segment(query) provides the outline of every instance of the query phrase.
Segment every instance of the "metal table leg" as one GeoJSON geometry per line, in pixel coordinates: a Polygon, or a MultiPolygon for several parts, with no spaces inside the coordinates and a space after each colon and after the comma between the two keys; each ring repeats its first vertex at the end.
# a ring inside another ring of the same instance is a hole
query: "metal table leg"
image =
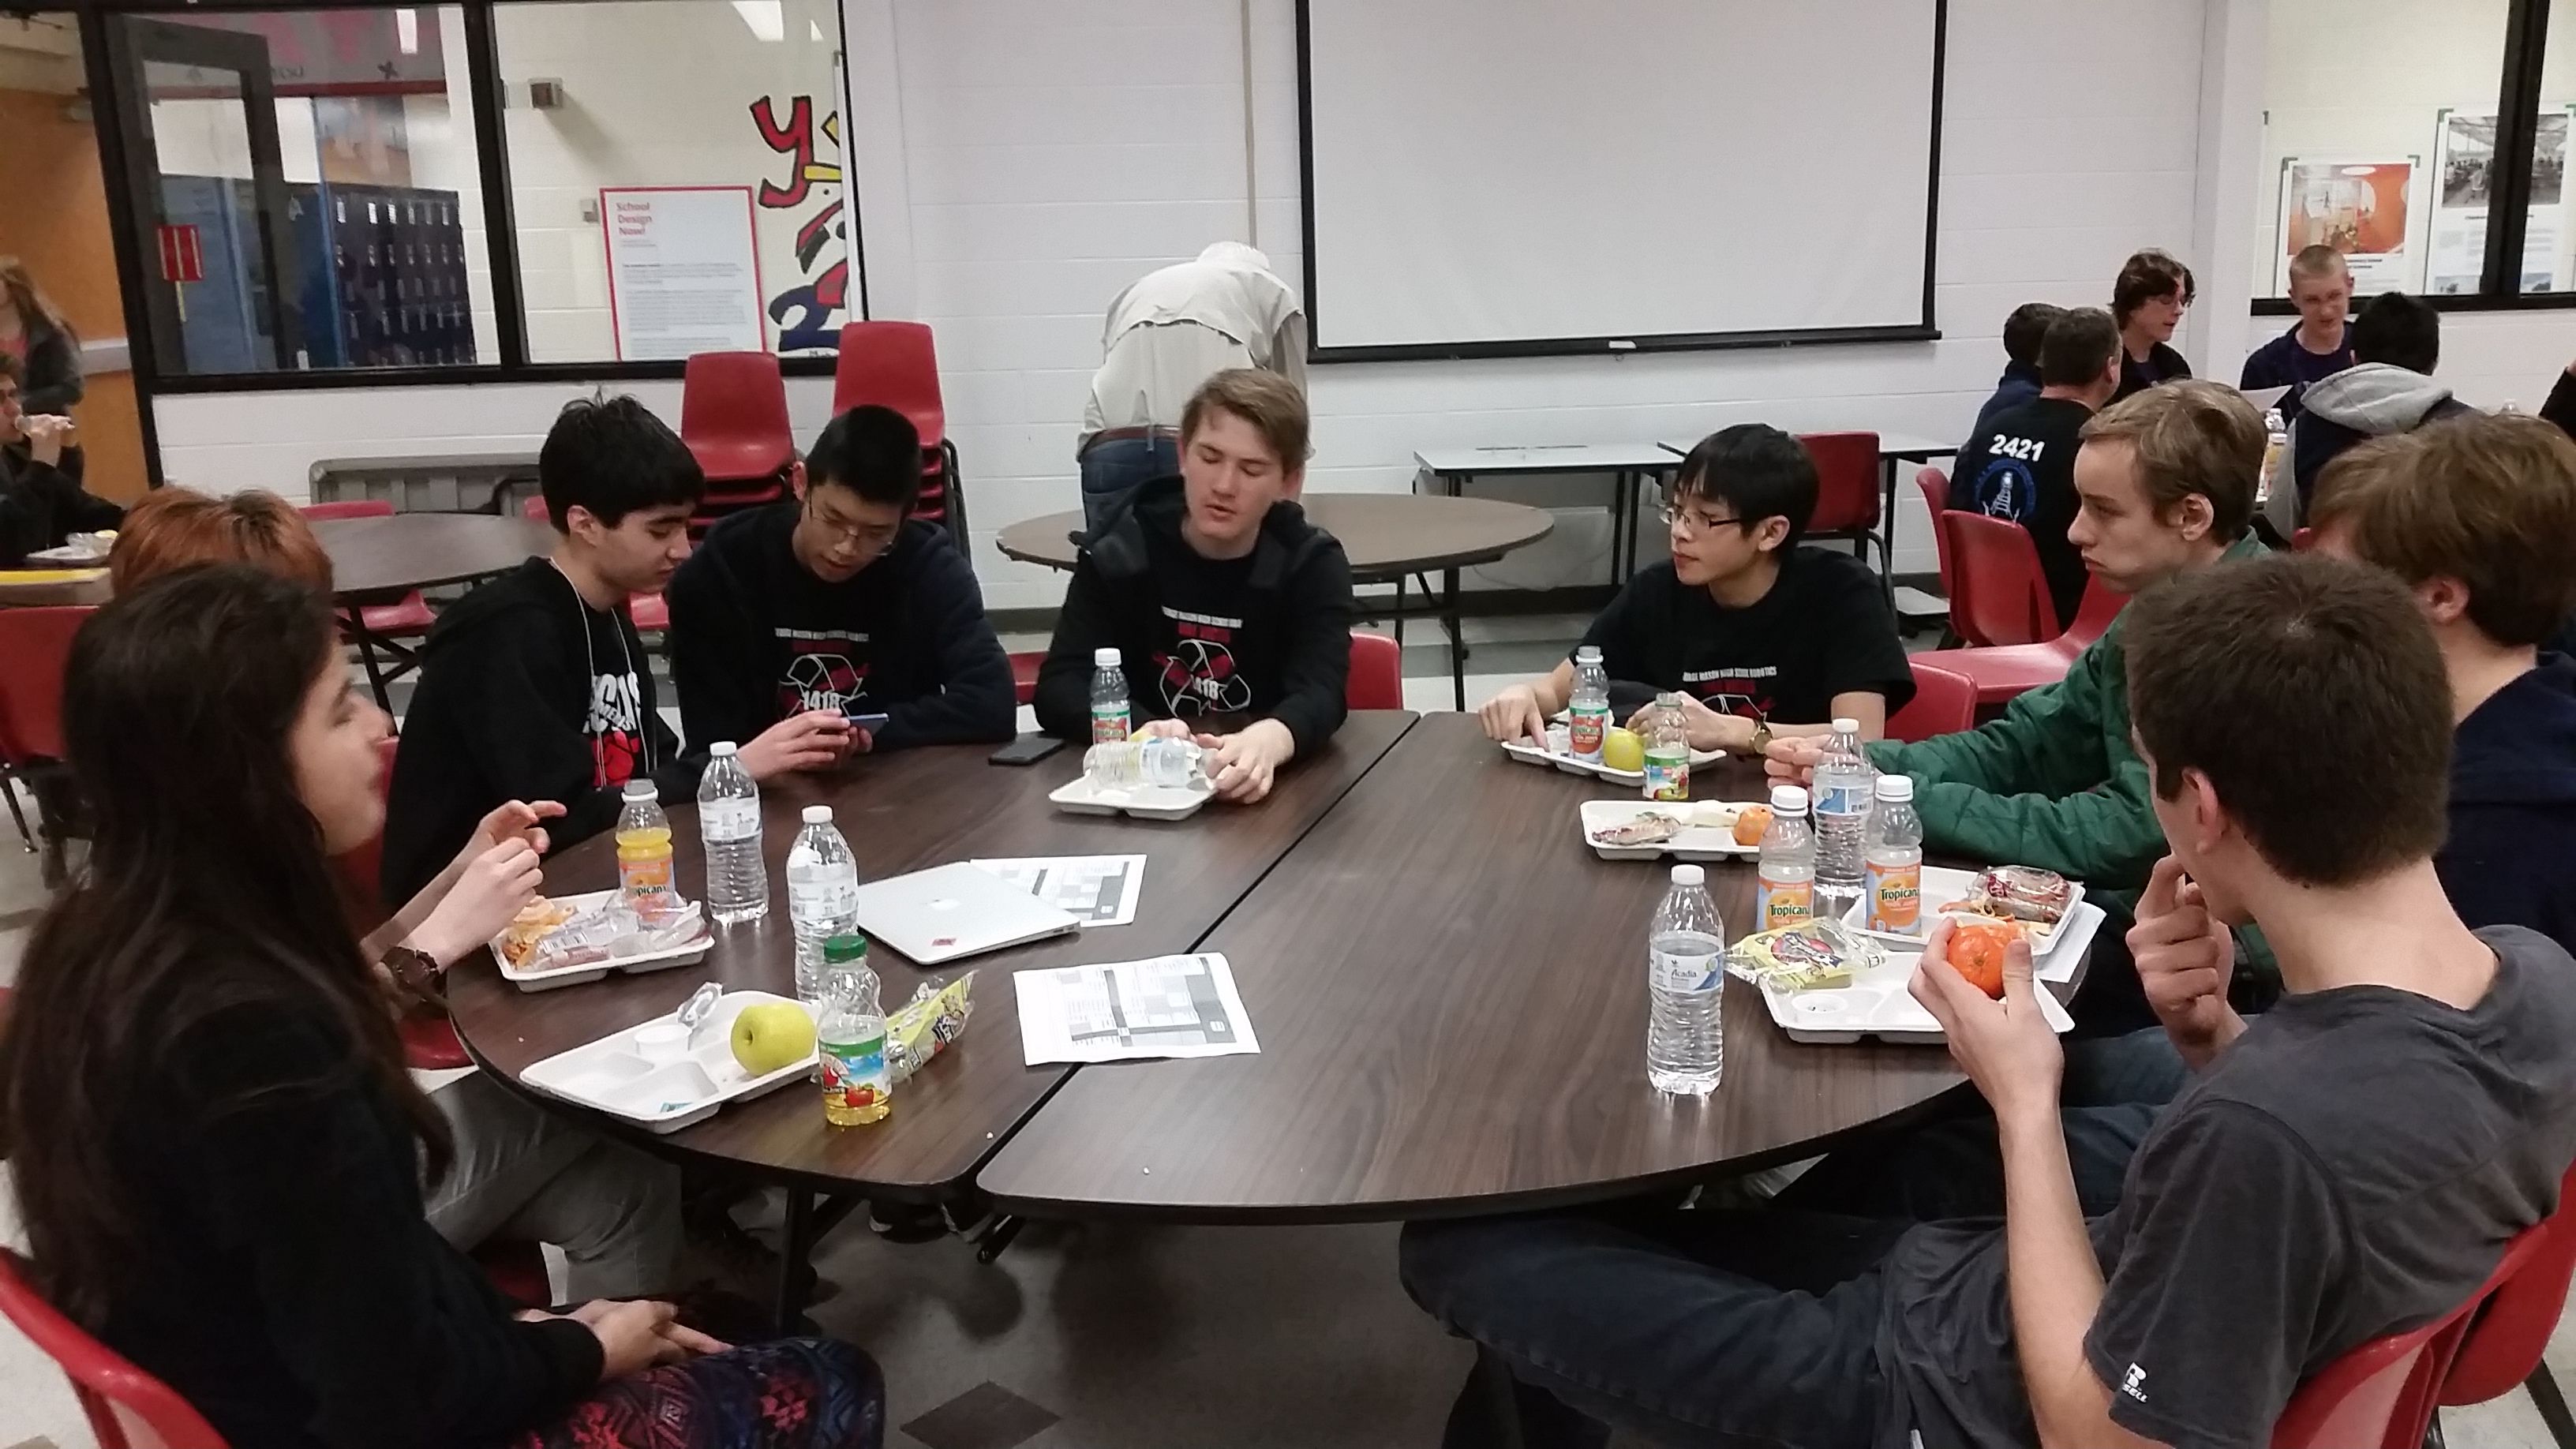
{"type": "Polygon", "coordinates": [[[1442,605],[1442,615],[1449,637],[1452,661],[1454,707],[1461,712],[1465,711],[1464,678],[1464,662],[1467,652],[1463,639],[1460,605],[1460,573],[1456,567],[1443,570],[1445,594],[1442,605]]]}
{"type": "Polygon", "coordinates": [[[375,638],[360,620],[356,606],[351,606],[342,617],[343,633],[360,648],[362,662],[376,702],[388,715],[392,714],[388,683],[379,664],[375,638]]]}
{"type": "Polygon", "coordinates": [[[1892,456],[1882,457],[1882,512],[1877,539],[1881,553],[1883,596],[1893,613],[1893,545],[1896,534],[1896,503],[1900,460],[1892,456]]]}

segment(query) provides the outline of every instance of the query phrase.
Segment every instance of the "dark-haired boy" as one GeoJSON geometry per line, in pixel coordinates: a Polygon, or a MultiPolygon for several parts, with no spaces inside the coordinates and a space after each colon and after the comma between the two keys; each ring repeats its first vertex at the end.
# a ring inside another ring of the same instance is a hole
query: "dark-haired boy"
{"type": "MultiPolygon", "coordinates": [[[[1874,574],[1854,557],[1798,545],[1819,493],[1814,462],[1797,438],[1765,424],[1739,424],[1709,436],[1683,460],[1665,516],[1672,556],[1637,573],[1586,632],[1580,644],[1601,649],[1614,715],[1628,719],[1663,691],[1681,692],[1693,747],[1757,752],[1774,737],[1829,733],[1834,718],[1858,719],[1865,739],[1878,739],[1888,716],[1912,698],[1912,673],[1874,574]]],[[[1542,739],[1548,718],[1568,705],[1575,670],[1570,658],[1546,676],[1499,692],[1480,712],[1486,734],[1497,740],[1542,739]]]]}
{"type": "Polygon", "coordinates": [[[2300,517],[2288,520],[2274,507],[2265,512],[2277,525],[2303,523],[2305,509],[2324,470],[2339,454],[2367,438],[2397,434],[2470,409],[2432,376],[2439,358],[2440,316],[2428,303],[2407,294],[2392,291],[2375,297],[2363,307],[2348,331],[2354,364],[2305,390],[2302,410],[2291,431],[2289,457],[2300,517]]]}
{"type": "Polygon", "coordinates": [[[908,517],[923,471],[917,432],[903,413],[870,404],[851,409],[828,423],[792,480],[793,498],[718,523],[671,581],[669,649],[685,734],[698,743],[750,739],[782,720],[811,710],[846,716],[886,715],[881,728],[853,731],[851,748],[861,750],[1010,739],[1016,711],[1008,660],[988,622],[974,575],[943,529],[908,517]]]}
{"type": "Polygon", "coordinates": [[[2063,312],[2047,331],[2041,347],[2041,391],[2033,400],[1995,415],[1961,453],[1951,484],[1950,509],[1976,512],[2018,523],[2030,534],[2061,625],[2073,622],[2089,577],[2080,552],[2066,537],[2080,506],[2073,475],[2083,427],[2107,403],[2120,384],[2120,332],[2106,310],[2081,308],[2063,312]]]}
{"type": "Polygon", "coordinates": [[[1994,415],[2036,399],[2041,389],[2040,354],[2047,330],[2066,309],[2041,300],[2021,304],[2009,314],[2003,326],[2001,338],[2008,360],[1988,399],[1981,406],[1970,433],[1971,443],[1985,432],[1994,415]]]}
{"type": "MultiPolygon", "coordinates": [[[[567,813],[548,828],[555,849],[613,826],[626,780],[650,776],[667,804],[693,798],[704,760],[682,755],[682,742],[660,715],[647,655],[626,608],[632,596],[661,590],[690,550],[686,524],[704,490],[703,473],[676,433],[630,396],[568,403],[550,431],[539,455],[540,483],[556,537],[551,553],[479,587],[443,614],[424,645],[419,681],[403,726],[390,793],[383,851],[383,889],[390,902],[406,901],[453,858],[486,812],[507,800],[559,801],[567,813]]],[[[844,751],[848,726],[835,715],[792,719],[745,743],[741,755],[758,779],[830,761],[844,751]]]]}
{"type": "Polygon", "coordinates": [[[2441,840],[2450,715],[2441,660],[2409,598],[2389,580],[2332,558],[2282,557],[2201,569],[2140,598],[2127,614],[2128,686],[2157,819],[2171,844],[2151,896],[2189,891],[2206,906],[2213,985],[2197,1015],[2167,1022],[2175,1048],[2201,1068],[2130,1158],[2115,1208],[2086,1220],[2059,1117],[2060,1044],[2038,1007],[2026,946],[2012,948],[1997,1001],[1950,969],[1938,934],[1911,983],[1998,1121],[2005,1190],[2002,1224],[1624,1207],[1567,1215],[1412,1223],[1399,1250],[1404,1286],[1447,1327],[1482,1344],[1481,1376],[1451,1415],[1449,1445],[1601,1446],[1614,1426],[1655,1442],[1796,1445],[2262,1445],[2305,1377],[2363,1343],[2454,1309],[2483,1283],[2509,1237],[2548,1216],[2576,1140],[2576,961],[2544,937],[2514,926],[2471,932],[2446,902],[2431,856],[2441,840]],[[2288,996],[2250,1025],[2224,1004],[2229,930],[2251,923],[2275,941],[2288,996]]]}

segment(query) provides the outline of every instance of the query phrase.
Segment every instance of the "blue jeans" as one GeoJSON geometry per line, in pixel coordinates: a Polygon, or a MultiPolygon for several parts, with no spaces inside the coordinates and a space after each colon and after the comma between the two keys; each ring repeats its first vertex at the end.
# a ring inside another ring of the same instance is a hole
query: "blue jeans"
{"type": "Polygon", "coordinates": [[[1749,1449],[1870,1444],[1904,1407],[1893,1403],[1876,1358],[1884,1303],[1879,1263],[1910,1224],[1786,1212],[1680,1212],[1657,1203],[1576,1213],[1407,1224],[1400,1242],[1400,1271],[1408,1294],[1449,1329],[1480,1345],[1480,1366],[1451,1412],[1445,1449],[1601,1449],[1615,1426],[1656,1443],[1749,1449]]]}
{"type": "Polygon", "coordinates": [[[1086,529],[1096,529],[1109,502],[1140,483],[1180,472],[1178,439],[1168,433],[1146,437],[1118,438],[1095,443],[1078,457],[1086,529]]]}

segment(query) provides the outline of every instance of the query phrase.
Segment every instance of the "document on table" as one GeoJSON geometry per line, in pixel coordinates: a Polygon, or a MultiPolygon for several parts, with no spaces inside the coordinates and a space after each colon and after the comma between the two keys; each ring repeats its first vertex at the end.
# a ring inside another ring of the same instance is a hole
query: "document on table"
{"type": "Polygon", "coordinates": [[[1258,1053],[1258,1044],[1222,954],[1171,955],[1130,962],[1018,971],[1014,976],[1026,1064],[1197,1057],[1258,1053]]]}
{"type": "Polygon", "coordinates": [[[972,864],[1078,918],[1086,928],[1133,924],[1141,896],[1141,884],[1147,856],[1140,854],[1040,858],[978,859],[972,864]]]}

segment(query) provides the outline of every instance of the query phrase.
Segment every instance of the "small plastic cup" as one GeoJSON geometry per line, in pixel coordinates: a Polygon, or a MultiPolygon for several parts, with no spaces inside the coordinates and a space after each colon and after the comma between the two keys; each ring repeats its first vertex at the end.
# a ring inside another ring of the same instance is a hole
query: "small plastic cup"
{"type": "Polygon", "coordinates": [[[635,1032],[635,1046],[637,1053],[647,1061],[658,1064],[679,1060],[687,1054],[691,1034],[690,1029],[672,1020],[646,1025],[635,1032]]]}

